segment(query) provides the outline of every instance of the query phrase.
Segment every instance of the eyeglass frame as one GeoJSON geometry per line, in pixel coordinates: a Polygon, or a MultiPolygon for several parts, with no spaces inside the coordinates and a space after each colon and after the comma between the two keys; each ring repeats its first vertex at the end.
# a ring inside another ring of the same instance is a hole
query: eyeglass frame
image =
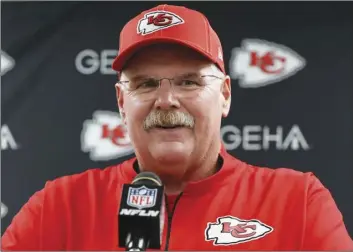
{"type": "MultiPolygon", "coordinates": [[[[159,84],[158,85],[153,91],[155,91],[159,89],[161,87],[162,81],[163,80],[165,79],[169,81],[169,83],[172,87],[173,89],[174,83],[174,79],[175,81],[176,77],[170,78],[164,77],[157,79],[153,77],[146,77],[146,82],[152,80],[159,84]]],[[[136,91],[139,87],[138,88],[129,90],[129,87],[126,86],[126,84],[133,82],[129,80],[119,80],[116,84],[121,86],[131,92],[132,92],[136,91]]],[[[219,80],[225,80],[226,76],[222,77],[210,74],[206,74],[200,75],[194,74],[197,76],[201,79],[202,78],[207,77],[211,77],[215,78],[219,80]]],[[[209,85],[211,84],[205,85],[200,84],[202,83],[196,83],[202,88],[209,85]]],[[[188,80],[187,74],[185,74],[184,80],[188,80]]],[[[182,78],[184,76],[182,75],[178,77],[182,78]]],[[[190,90],[188,91],[193,91],[198,89],[193,89],[195,90],[190,90]]]]}

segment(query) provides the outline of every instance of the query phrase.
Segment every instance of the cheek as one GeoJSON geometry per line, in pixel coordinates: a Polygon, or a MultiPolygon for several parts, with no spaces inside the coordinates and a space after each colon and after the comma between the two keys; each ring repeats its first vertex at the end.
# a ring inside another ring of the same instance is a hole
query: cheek
{"type": "Polygon", "coordinates": [[[193,98],[190,102],[193,115],[201,121],[205,121],[215,119],[216,113],[217,115],[219,110],[220,112],[220,98],[218,93],[211,89],[206,89],[208,90],[205,90],[196,97],[193,98]]]}
{"type": "Polygon", "coordinates": [[[198,96],[189,101],[187,108],[188,112],[192,114],[195,118],[196,122],[196,134],[200,133],[204,137],[209,132],[213,131],[214,127],[219,127],[219,123],[221,115],[221,110],[220,106],[219,97],[216,92],[204,92],[198,96]]]}
{"type": "Polygon", "coordinates": [[[128,131],[131,136],[138,134],[139,130],[141,130],[144,119],[146,118],[150,111],[150,106],[147,104],[134,100],[133,100],[127,99],[129,100],[125,100],[125,102],[124,106],[126,119],[127,127],[128,131]]]}

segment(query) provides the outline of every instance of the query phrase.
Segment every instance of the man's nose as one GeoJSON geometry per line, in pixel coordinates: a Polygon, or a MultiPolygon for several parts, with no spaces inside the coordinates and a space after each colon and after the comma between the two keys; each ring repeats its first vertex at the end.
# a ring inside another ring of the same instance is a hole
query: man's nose
{"type": "Polygon", "coordinates": [[[160,86],[157,91],[156,96],[155,104],[155,108],[167,110],[173,108],[179,108],[180,106],[179,100],[178,100],[174,90],[173,91],[173,86],[171,81],[167,79],[162,79],[160,83],[160,86]]]}

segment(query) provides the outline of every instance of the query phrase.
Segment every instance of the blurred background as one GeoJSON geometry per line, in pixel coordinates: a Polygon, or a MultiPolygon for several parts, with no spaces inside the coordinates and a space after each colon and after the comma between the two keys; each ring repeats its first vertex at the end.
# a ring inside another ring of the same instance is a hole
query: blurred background
{"type": "MultiPolygon", "coordinates": [[[[343,215],[348,231],[353,237],[353,2],[294,2],[290,3],[270,2],[179,2],[165,2],[185,6],[204,12],[222,41],[226,68],[232,79],[232,106],[230,116],[223,121],[222,130],[223,141],[231,154],[248,163],[276,168],[286,167],[305,172],[313,172],[330,191],[343,215]]],[[[116,74],[111,68],[112,61],[118,51],[119,33],[126,22],[140,12],[163,2],[1,2],[1,229],[3,233],[13,217],[33,193],[43,188],[45,182],[61,176],[79,173],[91,168],[103,168],[130,158],[133,154],[128,137],[117,113],[114,85],[117,79],[116,74]]]]}

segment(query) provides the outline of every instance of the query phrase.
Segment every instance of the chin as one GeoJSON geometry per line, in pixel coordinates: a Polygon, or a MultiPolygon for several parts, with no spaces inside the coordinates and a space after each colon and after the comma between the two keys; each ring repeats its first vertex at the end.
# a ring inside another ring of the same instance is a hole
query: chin
{"type": "Polygon", "coordinates": [[[175,163],[182,162],[188,159],[192,151],[188,146],[181,142],[164,142],[153,146],[150,152],[151,152],[152,156],[157,160],[164,163],[175,163]]]}

